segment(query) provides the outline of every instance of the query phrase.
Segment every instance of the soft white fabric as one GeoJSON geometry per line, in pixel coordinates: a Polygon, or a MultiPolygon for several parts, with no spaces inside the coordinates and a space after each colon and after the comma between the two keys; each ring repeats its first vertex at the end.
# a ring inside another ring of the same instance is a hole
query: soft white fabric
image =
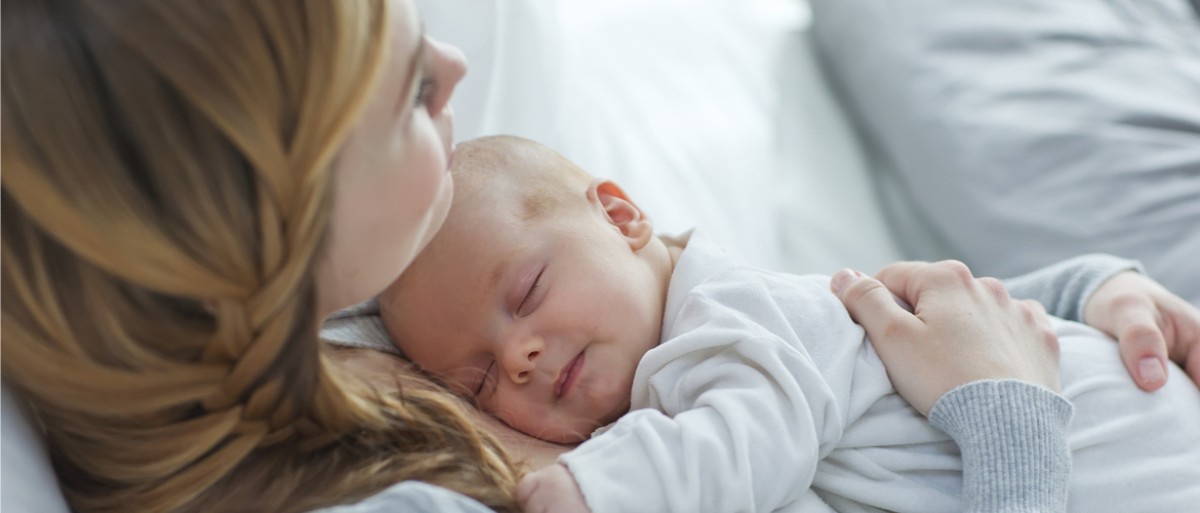
{"type": "MultiPolygon", "coordinates": [[[[901,512],[959,511],[960,465],[956,446],[896,395],[875,352],[828,287],[828,278],[773,273],[749,267],[696,232],[678,263],[669,289],[662,344],[644,355],[635,377],[631,412],[602,434],[561,457],[579,483],[593,513],[612,511],[768,511],[794,508],[808,486],[839,511],[871,511],[872,507],[901,512]]],[[[1174,366],[1166,389],[1151,396],[1138,391],[1123,368],[1114,343],[1091,328],[1061,320],[1056,326],[1063,348],[1064,393],[1077,407],[1069,438],[1075,462],[1070,510],[1080,512],[1187,511],[1200,501],[1200,391],[1174,366]]]]}
{"type": "Polygon", "coordinates": [[[390,338],[379,314],[379,307],[376,300],[371,299],[336,312],[325,320],[321,327],[319,336],[321,340],[340,346],[373,349],[396,355],[402,354],[390,338]]]}
{"type": "Polygon", "coordinates": [[[716,0],[617,0],[598,2],[527,0],[419,0],[429,35],[460,45],[470,61],[470,70],[452,101],[457,116],[456,135],[461,139],[500,133],[529,137],[553,148],[596,175],[615,179],[647,210],[661,231],[678,232],[699,225],[718,241],[740,248],[754,264],[799,272],[831,272],[845,265],[871,271],[902,257],[877,206],[861,148],[825,82],[809,42],[811,18],[806,2],[793,0],[722,1],[716,0]]]}

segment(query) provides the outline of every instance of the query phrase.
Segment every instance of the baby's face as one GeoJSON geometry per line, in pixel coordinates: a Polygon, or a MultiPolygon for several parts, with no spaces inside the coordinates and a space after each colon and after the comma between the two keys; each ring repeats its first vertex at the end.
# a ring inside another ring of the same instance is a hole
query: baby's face
{"type": "Polygon", "coordinates": [[[470,207],[455,206],[445,226],[397,286],[388,291],[382,303],[389,329],[402,350],[415,363],[477,401],[481,408],[528,435],[555,442],[573,442],[585,439],[595,428],[612,422],[628,409],[634,371],[642,356],[659,342],[665,293],[663,282],[597,204],[531,219],[522,219],[514,205],[505,205],[503,198],[476,199],[470,207]]]}

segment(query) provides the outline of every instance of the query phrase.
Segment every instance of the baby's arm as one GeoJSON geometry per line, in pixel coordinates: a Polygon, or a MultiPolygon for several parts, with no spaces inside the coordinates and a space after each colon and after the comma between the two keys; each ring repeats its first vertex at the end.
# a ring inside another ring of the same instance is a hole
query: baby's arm
{"type": "Polygon", "coordinates": [[[676,361],[650,379],[668,414],[651,408],[631,411],[608,430],[560,457],[578,484],[588,506],[594,513],[636,511],[769,511],[797,500],[811,485],[823,443],[840,436],[840,419],[830,394],[822,393],[824,384],[815,368],[798,369],[799,354],[779,341],[742,341],[727,347],[715,347],[685,355],[702,361],[676,361]]]}
{"type": "Polygon", "coordinates": [[[552,464],[524,476],[518,484],[516,491],[516,497],[523,510],[527,513],[591,513],[575,480],[565,466],[558,464],[552,464]]]}

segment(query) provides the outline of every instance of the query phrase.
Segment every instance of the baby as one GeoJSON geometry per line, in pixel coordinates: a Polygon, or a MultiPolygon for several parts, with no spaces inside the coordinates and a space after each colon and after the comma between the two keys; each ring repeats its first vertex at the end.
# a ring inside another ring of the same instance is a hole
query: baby
{"type": "MultiPolygon", "coordinates": [[[[748,266],[698,232],[676,239],[657,236],[649,219],[614,182],[594,178],[550,149],[515,137],[493,137],[460,144],[453,168],[457,196],[444,226],[406,273],[378,299],[386,328],[401,351],[417,365],[475,401],[480,408],[528,435],[556,442],[586,441],[562,458],[592,511],[768,511],[833,507],[836,511],[960,511],[962,463],[955,444],[897,395],[864,333],[829,289],[829,277],[779,274],[748,266]]],[[[1164,389],[1148,397],[1129,380],[1113,340],[1084,325],[1055,320],[1061,345],[1064,394],[1077,408],[1068,436],[1074,461],[1070,505],[1072,511],[1194,511],[1200,491],[1200,391],[1174,366],[1164,389]]]]}

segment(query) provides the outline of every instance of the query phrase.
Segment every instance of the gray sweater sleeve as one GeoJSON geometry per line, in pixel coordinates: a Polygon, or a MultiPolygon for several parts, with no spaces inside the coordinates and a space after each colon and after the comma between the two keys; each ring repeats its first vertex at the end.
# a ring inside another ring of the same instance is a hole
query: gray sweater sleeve
{"type": "Polygon", "coordinates": [[[1014,380],[973,382],[959,387],[942,396],[933,406],[929,418],[933,425],[950,435],[959,446],[963,462],[963,512],[968,513],[1045,513],[1066,511],[1067,494],[1071,468],[1071,457],[1066,438],[1066,431],[1074,409],[1065,398],[1042,387],[1014,380]]]}
{"type": "Polygon", "coordinates": [[[1144,273],[1144,269],[1139,262],[1104,254],[1090,254],[1077,257],[1040,269],[1019,277],[1009,279],[1004,282],[1011,296],[1018,299],[1033,299],[1042,303],[1050,315],[1078,322],[1083,322],[1083,310],[1087,300],[1098,287],[1117,273],[1128,270],[1133,270],[1144,273]]]}
{"type": "MultiPolygon", "coordinates": [[[[1074,409],[1065,398],[1039,386],[1013,380],[973,382],[954,389],[936,402],[929,416],[931,423],[951,436],[959,446],[963,460],[963,511],[970,513],[1048,513],[1065,511],[1071,466],[1071,457],[1065,434],[1074,409]]],[[[1004,282],[1013,298],[1039,300],[1051,315],[1081,322],[1086,301],[1099,286],[1117,273],[1128,270],[1145,271],[1138,262],[1100,254],[1079,256],[1004,282]]]]}

